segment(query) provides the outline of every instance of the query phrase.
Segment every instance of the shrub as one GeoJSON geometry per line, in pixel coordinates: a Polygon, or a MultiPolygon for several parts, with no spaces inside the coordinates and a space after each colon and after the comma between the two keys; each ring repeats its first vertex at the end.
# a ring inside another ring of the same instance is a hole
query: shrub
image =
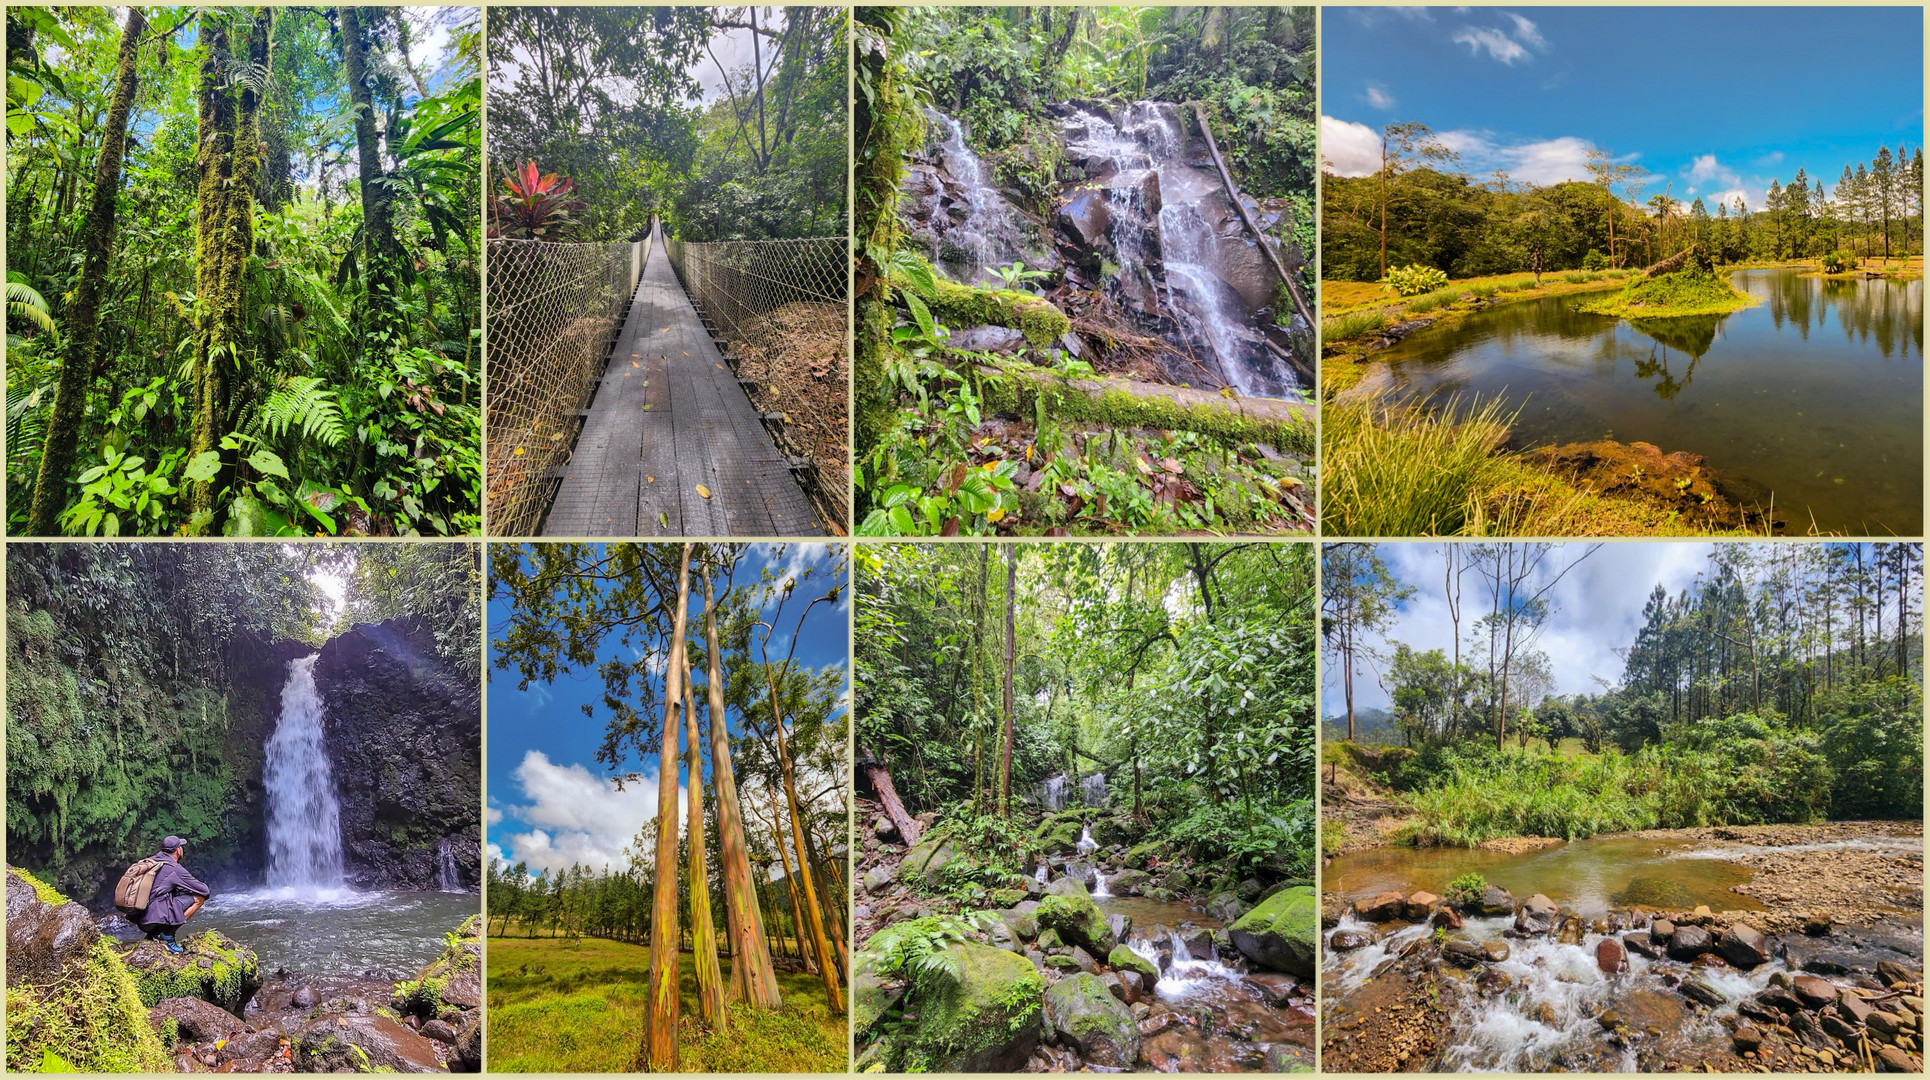
{"type": "Polygon", "coordinates": [[[1854,269],[1859,265],[1857,258],[1851,252],[1844,250],[1837,250],[1821,256],[1821,264],[1824,270],[1829,273],[1839,273],[1854,269]]]}
{"type": "Polygon", "coordinates": [[[1590,248],[1584,257],[1581,268],[1587,271],[1598,271],[1607,269],[1609,265],[1608,260],[1600,251],[1590,248]]]}
{"type": "Polygon", "coordinates": [[[1486,299],[1496,294],[1501,289],[1499,284],[1486,284],[1488,285],[1472,286],[1465,291],[1467,295],[1480,299],[1486,299]]]}
{"type": "Polygon", "coordinates": [[[1484,894],[1488,884],[1483,876],[1477,872],[1468,872],[1457,877],[1446,888],[1444,898],[1451,906],[1464,907],[1478,902],[1484,894]]]}
{"type": "Polygon", "coordinates": [[[1413,296],[1439,289],[1447,284],[1448,276],[1444,271],[1416,264],[1390,271],[1381,283],[1403,297],[1413,296]]]}

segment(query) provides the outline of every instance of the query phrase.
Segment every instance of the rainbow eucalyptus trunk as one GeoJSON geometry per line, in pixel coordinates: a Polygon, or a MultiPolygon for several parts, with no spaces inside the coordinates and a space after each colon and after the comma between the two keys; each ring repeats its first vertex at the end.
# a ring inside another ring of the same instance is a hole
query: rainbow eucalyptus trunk
{"type": "Polygon", "coordinates": [[[674,627],[667,667],[663,723],[658,776],[659,802],[650,958],[650,999],[647,1005],[643,1065],[651,1071],[674,1072],[678,1070],[680,997],[678,959],[680,933],[677,890],[677,851],[678,829],[676,797],[678,713],[681,702],[689,591],[688,576],[691,544],[682,544],[674,627]]]}
{"type": "Polygon", "coordinates": [[[715,598],[708,568],[704,578],[708,708],[714,791],[716,795],[719,840],[732,956],[731,1000],[747,1001],[758,1008],[777,1008],[782,1002],[763,931],[743,826],[743,816],[736,786],[727,730],[720,648],[715,616],[715,598]]]}
{"type": "Polygon", "coordinates": [[[115,207],[120,182],[128,121],[138,84],[138,43],[147,23],[144,9],[130,6],[119,47],[116,82],[104,127],[88,215],[81,230],[82,271],[69,312],[67,351],[61,367],[28,522],[27,535],[58,535],[60,513],[65,504],[68,474],[72,471],[86,398],[97,360],[100,306],[117,226],[115,207]]]}
{"type": "MultiPolygon", "coordinates": [[[[683,666],[683,690],[687,780],[687,817],[689,833],[689,886],[694,965],[698,982],[700,1011],[705,1022],[720,1030],[728,1026],[710,899],[705,836],[699,732],[696,721],[688,660],[683,666]]],[[[680,641],[679,650],[686,648],[680,641]]]]}
{"type": "Polygon", "coordinates": [[[787,843],[782,834],[776,793],[773,788],[770,792],[773,840],[779,854],[793,913],[792,940],[798,955],[805,963],[808,970],[822,967],[804,947],[803,934],[804,919],[794,873],[789,858],[787,843]]]}
{"type": "Polygon", "coordinates": [[[797,796],[793,763],[788,751],[781,712],[778,703],[778,688],[774,679],[768,679],[773,715],[776,729],[778,753],[790,815],[791,829],[798,856],[799,887],[803,895],[803,901],[825,985],[829,1008],[834,1014],[844,1012],[844,1005],[838,970],[825,932],[805,839],[799,801],[797,796]]]}

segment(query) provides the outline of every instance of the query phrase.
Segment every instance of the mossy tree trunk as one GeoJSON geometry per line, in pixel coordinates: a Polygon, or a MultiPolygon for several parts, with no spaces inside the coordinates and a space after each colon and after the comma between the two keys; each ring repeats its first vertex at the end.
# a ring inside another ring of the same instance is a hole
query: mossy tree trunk
{"type": "Polygon", "coordinates": [[[89,210],[81,231],[82,271],[69,311],[67,348],[60,372],[29,517],[28,535],[56,535],[59,531],[58,517],[66,501],[65,485],[76,455],[81,421],[97,358],[100,308],[116,229],[116,208],[129,114],[138,86],[138,44],[146,25],[145,10],[130,6],[119,46],[116,82],[103,131],[89,210]]]}
{"type": "Polygon", "coordinates": [[[398,308],[402,298],[398,278],[403,259],[393,228],[393,196],[385,180],[376,125],[376,111],[368,78],[368,35],[382,19],[377,9],[344,5],[337,8],[351,107],[354,112],[360,196],[363,213],[362,263],[366,294],[361,319],[364,355],[387,355],[406,342],[406,330],[398,308]]]}
{"type": "MultiPolygon", "coordinates": [[[[711,912],[704,816],[700,740],[695,714],[687,652],[683,668],[684,735],[686,743],[687,795],[690,913],[693,943],[693,960],[698,982],[700,1011],[704,1021],[720,1031],[728,1026],[713,917],[711,912]]],[[[681,641],[678,648],[687,649],[681,641]]]]}
{"type": "Polygon", "coordinates": [[[727,729],[723,679],[713,585],[708,564],[704,579],[707,658],[707,697],[713,777],[730,946],[733,962],[730,997],[760,1008],[777,1008],[782,1001],[764,934],[748,854],[727,729]]]}
{"type": "MultiPolygon", "coordinates": [[[[195,420],[189,459],[217,449],[230,427],[234,390],[246,358],[241,299],[253,245],[253,211],[260,174],[259,108],[267,86],[273,13],[266,6],[255,8],[238,71],[229,72],[231,45],[227,11],[208,10],[201,15],[204,50],[200,73],[200,107],[197,144],[196,347],[195,420]]],[[[213,479],[188,484],[193,531],[204,532],[211,526],[216,496],[232,476],[226,468],[213,479]]]]}
{"type": "Polygon", "coordinates": [[[678,944],[680,935],[678,905],[677,859],[678,827],[676,798],[678,713],[681,703],[689,593],[689,564],[692,545],[684,543],[681,552],[677,601],[667,669],[658,777],[659,803],[651,936],[650,997],[647,1007],[643,1064],[651,1071],[676,1072],[679,1064],[679,1026],[680,1000],[678,944]]]}

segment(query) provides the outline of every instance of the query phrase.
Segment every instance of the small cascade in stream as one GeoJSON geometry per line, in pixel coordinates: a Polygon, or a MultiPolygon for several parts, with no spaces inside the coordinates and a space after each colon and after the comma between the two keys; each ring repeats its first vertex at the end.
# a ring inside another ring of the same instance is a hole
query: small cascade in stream
{"type": "Polygon", "coordinates": [[[1048,882],[1049,872],[1048,866],[1044,863],[1040,863],[1037,867],[1034,875],[1035,879],[1039,884],[1043,885],[1048,882]]]}
{"type": "Polygon", "coordinates": [[[1082,834],[1077,844],[1077,852],[1082,855],[1089,853],[1097,849],[1099,845],[1091,836],[1090,826],[1088,825],[1082,828],[1082,834]]]}
{"type": "Polygon", "coordinates": [[[291,661],[282,694],[282,708],[276,728],[267,745],[263,777],[268,807],[269,864],[266,881],[271,888],[299,888],[311,891],[335,891],[343,888],[342,844],[337,797],[323,737],[323,709],[314,680],[318,654],[291,661]]]}
{"type": "Polygon", "coordinates": [[[935,110],[927,109],[926,116],[942,135],[940,143],[944,164],[952,182],[940,194],[965,207],[965,220],[946,228],[937,261],[948,276],[963,283],[980,285],[1002,285],[1002,280],[989,268],[1024,260],[1018,239],[1018,224],[1002,196],[988,182],[982,161],[969,149],[960,122],[935,110]]]}
{"type": "Polygon", "coordinates": [[[1112,894],[1107,890],[1105,875],[1095,865],[1093,873],[1095,883],[1090,894],[1093,898],[1110,898],[1112,894]]]}
{"type": "Polygon", "coordinates": [[[1062,773],[1044,779],[1042,786],[1042,802],[1045,808],[1050,811],[1057,811],[1063,809],[1065,801],[1066,778],[1062,773]]]}
{"type": "Polygon", "coordinates": [[[1081,782],[1081,787],[1083,802],[1088,807],[1102,807],[1106,805],[1107,797],[1106,776],[1102,773],[1095,773],[1085,777],[1081,782]]]}
{"type": "Polygon", "coordinates": [[[1224,991],[1243,980],[1245,974],[1240,969],[1211,957],[1200,959],[1193,958],[1181,932],[1165,927],[1154,927],[1152,933],[1163,936],[1136,936],[1127,942],[1128,948],[1159,970],[1159,978],[1154,988],[1156,995],[1166,1001],[1175,1002],[1205,994],[1224,991]]]}
{"type": "Polygon", "coordinates": [[[459,866],[448,840],[439,841],[436,849],[438,869],[438,890],[444,892],[464,892],[459,866]]]}

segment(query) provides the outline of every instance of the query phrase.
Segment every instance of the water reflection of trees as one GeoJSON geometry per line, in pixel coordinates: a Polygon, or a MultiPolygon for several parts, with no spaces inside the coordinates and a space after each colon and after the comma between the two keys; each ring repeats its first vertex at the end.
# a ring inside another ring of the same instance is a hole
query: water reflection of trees
{"type": "Polygon", "coordinates": [[[1793,271],[1764,276],[1760,281],[1770,317],[1779,331],[1792,326],[1807,341],[1810,327],[1822,328],[1833,310],[1847,340],[1873,344],[1886,359],[1907,358],[1922,351],[1922,282],[1901,283],[1883,279],[1832,279],[1801,276],[1793,271]]]}

